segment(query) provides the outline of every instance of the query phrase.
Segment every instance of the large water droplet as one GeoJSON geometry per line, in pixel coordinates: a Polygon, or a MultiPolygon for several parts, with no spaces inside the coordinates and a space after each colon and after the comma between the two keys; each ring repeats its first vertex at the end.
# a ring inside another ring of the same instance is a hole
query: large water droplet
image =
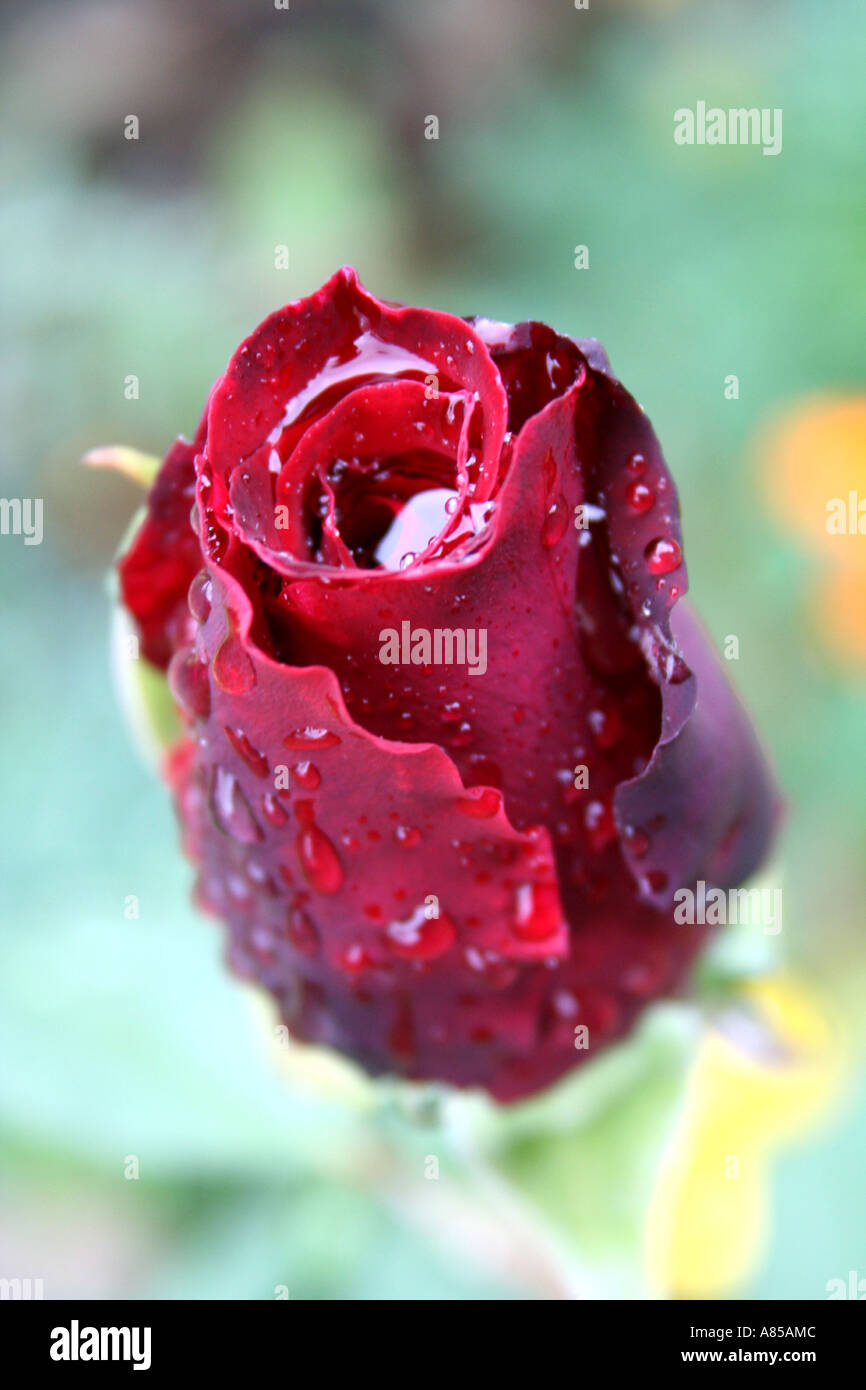
{"type": "Polygon", "coordinates": [[[213,659],[212,668],[214,678],[222,690],[229,694],[236,695],[247,693],[256,685],[256,671],[237,634],[231,631],[222,642],[213,659]]]}
{"type": "Polygon", "coordinates": [[[188,604],[193,617],[201,624],[205,623],[210,615],[212,600],[212,582],[206,570],[200,570],[191,582],[188,593],[188,604]]]}
{"type": "Polygon", "coordinates": [[[557,931],[561,921],[556,886],[551,884],[529,883],[518,886],[515,896],[515,914],[512,924],[512,932],[522,940],[531,941],[547,939],[557,931]]]}
{"type": "Polygon", "coordinates": [[[171,661],[168,672],[169,686],[175,700],[189,713],[202,719],[207,719],[210,712],[210,688],[207,665],[199,660],[192,648],[186,648],[177,652],[171,661]]]}
{"type": "Polygon", "coordinates": [[[297,850],[302,870],[307,881],[314,890],[327,894],[333,894],[339,891],[344,881],[344,873],[340,860],[334,847],[327,835],[315,824],[309,823],[297,838],[297,850]]]}
{"type": "Polygon", "coordinates": [[[217,825],[226,834],[244,844],[253,843],[261,839],[262,835],[243,791],[236,777],[224,767],[216,766],[211,777],[210,808],[217,825]]]}
{"type": "Polygon", "coordinates": [[[681,550],[677,542],[670,538],[659,537],[649,543],[645,550],[645,556],[648,570],[654,574],[666,574],[677,568],[682,563],[682,555],[681,550]]]}
{"type": "Polygon", "coordinates": [[[224,726],[224,732],[228,740],[247,766],[256,776],[264,778],[268,775],[269,767],[266,757],[254,747],[247,735],[242,730],[224,726]]]}

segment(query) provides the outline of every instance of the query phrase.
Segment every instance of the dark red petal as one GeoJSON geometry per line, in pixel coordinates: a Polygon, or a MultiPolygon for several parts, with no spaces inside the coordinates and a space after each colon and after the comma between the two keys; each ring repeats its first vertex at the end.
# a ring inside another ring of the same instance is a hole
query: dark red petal
{"type": "Polygon", "coordinates": [[[195,497],[194,461],[205,440],[206,412],[191,443],[180,437],[167,454],[147,497],[145,517],[130,547],[118,565],[121,599],[137,624],[143,657],[162,669],[166,668],[188,617],[186,604],[189,585],[202,564],[198,540],[191,524],[190,516],[195,497]]]}
{"type": "Polygon", "coordinates": [[[725,889],[739,883],[753,873],[767,853],[780,812],[780,802],[748,719],[707,637],[688,606],[680,602],[672,614],[672,631],[693,676],[676,693],[674,716],[666,722],[666,732],[644,774],[618,788],[615,805],[620,826],[653,827],[648,846],[641,837],[639,858],[631,850],[626,836],[626,856],[647,897],[661,907],[667,906],[676,887],[692,887],[699,879],[725,889]],[[684,707],[679,696],[688,693],[688,706],[684,707]]]}

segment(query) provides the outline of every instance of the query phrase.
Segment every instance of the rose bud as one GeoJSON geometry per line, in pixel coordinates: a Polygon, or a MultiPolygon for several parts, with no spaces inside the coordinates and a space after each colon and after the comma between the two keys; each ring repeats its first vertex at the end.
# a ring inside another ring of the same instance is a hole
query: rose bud
{"type": "Polygon", "coordinates": [[[378,301],[344,268],[317,293],[273,313],[238,349],[212,391],[195,439],[172,446],[149,493],[146,516],[119,567],[123,601],[138,630],[143,658],[166,672],[186,728],[166,761],[188,853],[198,868],[198,900],[226,922],[231,967],[273,993],[293,1037],[338,1048],[370,1071],[483,1087],[502,1102],[531,1094],[626,1032],[649,1000],[678,988],[707,931],[674,921],[674,891],[701,880],[726,890],[748,876],[766,853],[776,815],[776,795],[746,717],[703,633],[682,602],[687,585],[675,488],[650,425],[594,341],[576,342],[537,322],[506,325],[378,301]]]}

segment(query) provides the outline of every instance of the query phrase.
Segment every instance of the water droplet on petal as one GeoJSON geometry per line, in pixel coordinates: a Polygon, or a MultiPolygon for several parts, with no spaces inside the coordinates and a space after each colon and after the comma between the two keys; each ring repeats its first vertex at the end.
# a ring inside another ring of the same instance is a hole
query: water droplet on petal
{"type": "Polygon", "coordinates": [[[456,938],[456,931],[450,919],[442,911],[437,918],[428,918],[424,905],[417,908],[409,918],[390,922],[384,933],[389,946],[396,954],[406,959],[428,961],[438,957],[448,950],[456,938]]]}
{"type": "Polygon", "coordinates": [[[239,636],[231,631],[222,642],[213,659],[212,668],[214,678],[222,690],[229,694],[236,695],[247,693],[256,685],[256,674],[254,666],[239,636]]]}
{"type": "Polygon", "coordinates": [[[321,783],[321,775],[317,767],[311,762],[306,760],[295,764],[292,768],[292,775],[297,784],[305,790],[312,791],[317,789],[321,783]]]}
{"type": "Polygon", "coordinates": [[[456,748],[464,747],[471,742],[474,736],[474,730],[472,724],[467,720],[463,720],[447,738],[449,746],[456,748]]]}
{"type": "Polygon", "coordinates": [[[268,793],[263,798],[262,804],[264,816],[273,827],[278,828],[284,825],[288,819],[288,813],[273,793],[268,793]]]}
{"type": "Polygon", "coordinates": [[[561,920],[556,886],[552,884],[528,883],[518,886],[515,896],[516,911],[511,926],[513,933],[522,940],[529,941],[543,940],[553,935],[559,928],[561,920]]]}
{"type": "Polygon", "coordinates": [[[366,953],[362,944],[358,943],[352,943],[347,947],[338,949],[336,953],[337,964],[349,974],[358,974],[370,967],[373,963],[366,953]]]}
{"type": "Polygon", "coordinates": [[[177,652],[172,659],[168,671],[169,686],[174,699],[191,714],[206,720],[210,712],[210,688],[207,665],[199,660],[192,648],[186,648],[177,652]]]}
{"type": "Polygon", "coordinates": [[[589,712],[587,719],[596,745],[603,751],[612,747],[619,739],[622,733],[622,722],[617,712],[613,709],[607,710],[596,709],[589,712]]]}
{"type": "Polygon", "coordinates": [[[316,749],[322,749],[338,745],[341,741],[337,735],[324,728],[309,726],[305,728],[295,730],[283,739],[283,745],[290,750],[309,751],[316,749]]]}
{"type": "Polygon", "coordinates": [[[564,497],[560,494],[550,507],[543,523],[541,540],[544,547],[551,548],[559,542],[568,528],[569,519],[567,506],[564,497]]]}
{"type": "Polygon", "coordinates": [[[259,777],[267,777],[269,770],[269,766],[266,757],[254,747],[248,737],[242,730],[224,726],[224,733],[235,750],[254,774],[259,777]]]}
{"type": "Polygon", "coordinates": [[[344,877],[343,869],[335,848],[325,833],[317,825],[310,823],[297,838],[297,850],[302,870],[307,881],[314,890],[327,894],[333,894],[339,891],[343,883],[344,877]]]}
{"type": "Polygon", "coordinates": [[[655,494],[652,489],[642,482],[636,481],[629,484],[626,490],[626,499],[628,504],[633,511],[639,514],[647,513],[655,503],[655,494]]]}
{"type": "Polygon", "coordinates": [[[443,706],[440,712],[440,720],[444,723],[452,723],[456,722],[460,719],[462,711],[462,707],[459,700],[455,700],[447,703],[443,706]]]}
{"type": "Polygon", "coordinates": [[[649,543],[645,550],[645,555],[647,567],[651,573],[658,574],[670,573],[682,563],[682,554],[678,543],[672,539],[660,537],[655,539],[649,543]]]}
{"type": "Polygon", "coordinates": [[[212,602],[212,582],[206,570],[200,570],[191,582],[188,593],[188,605],[193,616],[201,625],[206,622],[210,614],[212,602]]]}
{"type": "Polygon", "coordinates": [[[213,769],[210,797],[210,808],[216,824],[223,832],[242,843],[249,844],[261,839],[262,835],[243,791],[235,775],[219,765],[213,769]]]}
{"type": "Polygon", "coordinates": [[[650,847],[650,838],[646,832],[639,828],[627,827],[624,833],[624,842],[627,849],[637,858],[644,858],[650,847]]]}
{"type": "Polygon", "coordinates": [[[501,804],[501,794],[497,791],[490,788],[484,788],[477,796],[457,798],[457,808],[463,813],[471,817],[486,819],[495,816],[501,804]]]}
{"type": "Polygon", "coordinates": [[[635,478],[643,476],[646,470],[646,459],[641,453],[636,452],[629,457],[626,463],[626,469],[635,478]]]}
{"type": "Polygon", "coordinates": [[[617,838],[617,829],[610,806],[599,800],[592,800],[586,807],[584,814],[584,822],[591,847],[596,853],[600,853],[617,838]]]}
{"type": "Polygon", "coordinates": [[[405,847],[414,847],[418,845],[422,838],[421,831],[416,827],[404,825],[398,825],[394,832],[394,836],[398,843],[405,847]]]}

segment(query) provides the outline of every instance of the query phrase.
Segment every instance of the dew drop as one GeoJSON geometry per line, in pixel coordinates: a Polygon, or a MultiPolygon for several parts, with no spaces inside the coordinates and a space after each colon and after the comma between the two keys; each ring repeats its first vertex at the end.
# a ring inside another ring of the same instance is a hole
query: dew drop
{"type": "Polygon", "coordinates": [[[205,527],[205,545],[208,556],[212,562],[219,565],[222,561],[228,547],[228,535],[216,520],[213,510],[206,507],[204,511],[205,527]]]}
{"type": "Polygon", "coordinates": [[[283,745],[290,750],[309,751],[316,749],[322,749],[338,745],[341,741],[339,737],[325,728],[308,726],[303,729],[296,729],[283,739],[283,745]]]}
{"type": "Polygon", "coordinates": [[[552,548],[561,540],[568,527],[569,518],[567,506],[564,498],[560,493],[549,509],[542,527],[542,544],[547,548],[552,548]]]}
{"type": "Polygon", "coordinates": [[[254,843],[262,838],[261,832],[253,816],[250,806],[236,777],[226,769],[218,765],[213,769],[210,797],[210,808],[217,826],[225,833],[241,843],[248,844],[254,843]]]}
{"type": "Polygon", "coordinates": [[[638,514],[647,513],[655,503],[655,492],[641,481],[634,481],[626,488],[626,500],[631,509],[638,514]]]}
{"type": "Polygon", "coordinates": [[[440,956],[451,947],[456,938],[455,928],[447,915],[441,912],[437,918],[427,918],[425,906],[419,906],[409,918],[390,922],[384,933],[388,944],[395,954],[405,959],[429,961],[440,956]]]}
{"type": "Polygon", "coordinates": [[[259,777],[267,777],[269,770],[269,766],[266,757],[254,747],[247,735],[242,730],[224,726],[224,733],[232,746],[252,772],[259,777]]]}
{"type": "Polygon", "coordinates": [[[357,975],[374,964],[366,953],[362,944],[358,943],[352,943],[347,947],[338,949],[336,953],[336,960],[338,965],[349,974],[357,975]]]}
{"type": "Polygon", "coordinates": [[[192,715],[206,720],[210,712],[210,689],[207,665],[199,660],[192,648],[186,648],[176,653],[169,666],[168,676],[170,689],[175,700],[192,715]]]}
{"type": "Polygon", "coordinates": [[[654,574],[666,574],[677,568],[682,563],[682,555],[680,547],[675,540],[667,538],[656,538],[648,544],[644,552],[649,571],[654,574]]]}
{"type": "Polygon", "coordinates": [[[421,841],[422,837],[421,832],[417,827],[404,825],[398,825],[394,832],[394,837],[398,843],[404,847],[410,848],[418,845],[421,841]]]}
{"type": "Polygon", "coordinates": [[[291,770],[294,779],[298,786],[308,791],[315,791],[321,784],[321,775],[317,767],[311,761],[305,760],[294,765],[291,770]]]}
{"type": "Polygon", "coordinates": [[[499,792],[490,788],[484,788],[477,796],[457,798],[457,809],[471,817],[483,819],[488,819],[495,816],[501,804],[501,796],[499,792]]]}
{"type": "Polygon", "coordinates": [[[276,828],[284,826],[288,819],[288,814],[284,807],[273,793],[268,793],[263,797],[262,804],[263,813],[269,824],[276,828]]]}
{"type": "Polygon", "coordinates": [[[624,833],[624,840],[626,847],[636,858],[641,859],[646,855],[650,847],[650,838],[646,832],[639,828],[627,827],[624,833]]]}
{"type": "Polygon", "coordinates": [[[515,896],[516,910],[511,926],[513,932],[520,940],[531,941],[543,940],[551,936],[558,930],[561,920],[556,886],[551,884],[528,883],[518,886],[515,896]]]}
{"type": "Polygon", "coordinates": [[[223,641],[214,656],[212,666],[214,678],[222,690],[231,695],[239,695],[249,692],[256,684],[256,673],[252,661],[244,649],[243,644],[236,633],[230,632],[223,641]]]}
{"type": "Polygon", "coordinates": [[[339,891],[343,883],[344,877],[343,869],[335,848],[325,833],[315,824],[309,823],[297,838],[297,849],[301,868],[308,883],[316,891],[327,894],[333,894],[339,891]]]}
{"type": "Polygon", "coordinates": [[[203,569],[195,576],[190,585],[188,593],[188,604],[193,617],[201,624],[205,623],[210,615],[212,603],[212,582],[206,570],[203,569]]]}
{"type": "Polygon", "coordinates": [[[629,457],[626,463],[626,469],[634,478],[642,477],[646,470],[646,459],[641,453],[636,452],[629,457]]]}
{"type": "Polygon", "coordinates": [[[622,722],[616,710],[605,710],[597,709],[589,712],[587,719],[596,745],[603,751],[608,750],[618,741],[622,733],[622,722]]]}
{"type": "Polygon", "coordinates": [[[464,720],[459,723],[454,731],[448,738],[449,746],[456,748],[464,747],[471,742],[474,736],[474,730],[472,725],[468,720],[464,720]]]}
{"type": "Polygon", "coordinates": [[[586,807],[584,815],[584,823],[587,831],[590,844],[594,852],[600,853],[617,838],[617,831],[611,808],[600,800],[593,800],[586,807]]]}

